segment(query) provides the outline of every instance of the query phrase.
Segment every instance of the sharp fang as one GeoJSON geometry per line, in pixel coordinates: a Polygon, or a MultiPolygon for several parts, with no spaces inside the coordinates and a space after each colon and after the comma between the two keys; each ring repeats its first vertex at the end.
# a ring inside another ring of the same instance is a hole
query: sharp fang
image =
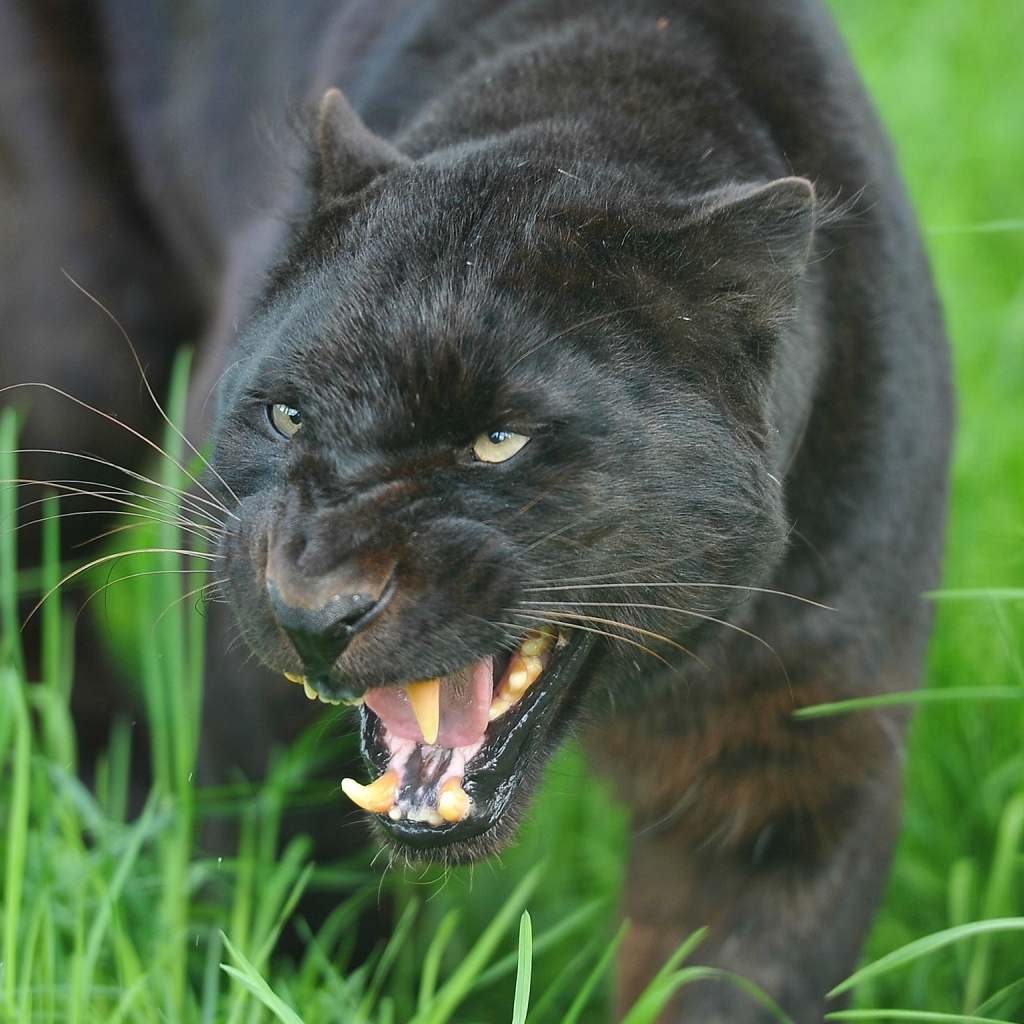
{"type": "Polygon", "coordinates": [[[471,805],[471,799],[462,787],[460,778],[452,777],[445,782],[440,789],[437,807],[438,812],[445,822],[453,823],[463,820],[469,812],[471,805]]]}
{"type": "Polygon", "coordinates": [[[512,656],[506,675],[495,695],[489,710],[489,721],[493,721],[504,714],[519,701],[542,673],[545,665],[545,655],[554,642],[554,634],[548,631],[530,635],[521,645],[519,650],[512,656]]]}
{"type": "Polygon", "coordinates": [[[309,683],[306,679],[302,679],[302,683],[306,697],[310,700],[316,700],[318,696],[317,692],[309,683]]]}
{"type": "Polygon", "coordinates": [[[409,698],[415,718],[423,734],[424,742],[429,745],[434,744],[437,738],[439,726],[439,712],[440,678],[407,684],[404,688],[409,698]]]}
{"type": "Polygon", "coordinates": [[[539,657],[548,651],[555,639],[555,635],[551,627],[545,627],[542,630],[529,634],[520,645],[519,650],[522,655],[530,657],[539,657]]]}
{"type": "Polygon", "coordinates": [[[399,790],[399,777],[397,771],[389,770],[373,782],[366,786],[362,785],[350,778],[343,779],[340,786],[347,797],[364,810],[379,814],[388,813],[394,805],[399,790]]]}
{"type": "Polygon", "coordinates": [[[306,681],[305,677],[301,675],[288,672],[284,672],[284,675],[287,680],[294,683],[305,683],[306,681]]]}

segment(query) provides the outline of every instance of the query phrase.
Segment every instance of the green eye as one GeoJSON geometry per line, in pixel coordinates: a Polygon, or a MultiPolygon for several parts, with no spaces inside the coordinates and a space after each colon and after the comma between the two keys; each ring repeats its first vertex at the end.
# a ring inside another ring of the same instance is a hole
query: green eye
{"type": "Polygon", "coordinates": [[[277,432],[287,438],[292,438],[297,434],[302,425],[302,417],[298,410],[283,403],[276,403],[268,406],[268,416],[272,425],[277,432]]]}
{"type": "Polygon", "coordinates": [[[531,439],[527,436],[504,430],[496,430],[480,434],[473,444],[473,452],[478,460],[489,463],[499,463],[507,461],[524,447],[531,439]]]}

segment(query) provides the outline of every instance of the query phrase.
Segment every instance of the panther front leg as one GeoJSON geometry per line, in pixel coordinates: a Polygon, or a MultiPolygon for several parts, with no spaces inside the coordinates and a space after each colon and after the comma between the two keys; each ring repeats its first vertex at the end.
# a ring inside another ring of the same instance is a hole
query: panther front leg
{"type": "MultiPolygon", "coordinates": [[[[623,915],[632,922],[620,958],[616,1016],[623,1016],[668,957],[698,928],[708,926],[707,936],[686,964],[714,966],[755,982],[799,1024],[820,1022],[827,1008],[824,994],[854,970],[861,945],[880,899],[898,830],[901,799],[900,728],[893,720],[870,712],[802,722],[792,718],[793,694],[785,687],[747,699],[742,705],[725,699],[692,718],[701,724],[686,730],[669,720],[661,733],[638,743],[627,725],[604,730],[594,750],[619,779],[628,778],[635,825],[623,900],[623,915]]],[[[683,1024],[737,1024],[775,1019],[744,991],[722,979],[689,984],[679,992],[662,1019],[683,1024]]]]}

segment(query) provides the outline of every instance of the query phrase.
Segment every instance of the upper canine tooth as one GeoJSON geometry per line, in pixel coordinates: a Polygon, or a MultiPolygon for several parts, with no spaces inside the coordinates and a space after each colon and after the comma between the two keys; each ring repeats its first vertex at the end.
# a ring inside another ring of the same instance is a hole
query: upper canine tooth
{"type": "Polygon", "coordinates": [[[350,778],[343,779],[341,783],[342,790],[352,801],[365,810],[380,814],[388,813],[395,803],[399,786],[399,777],[397,771],[389,770],[375,781],[365,786],[350,778]]]}
{"type": "Polygon", "coordinates": [[[523,655],[536,657],[541,655],[547,651],[551,646],[554,640],[554,634],[549,630],[545,629],[544,631],[529,634],[525,640],[520,644],[520,651],[523,655]]]}
{"type": "Polygon", "coordinates": [[[304,676],[288,672],[284,672],[284,675],[287,680],[294,683],[305,683],[305,678],[304,676]]]}
{"type": "Polygon", "coordinates": [[[302,683],[306,697],[311,700],[317,699],[318,695],[317,691],[313,688],[305,678],[303,678],[302,683]]]}
{"type": "Polygon", "coordinates": [[[489,721],[493,721],[508,711],[514,705],[507,694],[499,691],[489,708],[489,713],[488,717],[489,721]]]}
{"type": "Polygon", "coordinates": [[[423,734],[425,744],[434,744],[437,738],[439,726],[439,712],[440,678],[407,684],[404,688],[409,698],[415,718],[423,734]]]}

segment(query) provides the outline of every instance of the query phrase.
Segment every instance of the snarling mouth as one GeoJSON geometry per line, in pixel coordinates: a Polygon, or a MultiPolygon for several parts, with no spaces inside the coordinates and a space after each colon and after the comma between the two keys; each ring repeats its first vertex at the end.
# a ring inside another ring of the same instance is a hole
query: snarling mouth
{"type": "MultiPolygon", "coordinates": [[[[485,658],[449,675],[398,686],[381,686],[365,693],[360,710],[364,758],[378,777],[366,786],[348,777],[341,782],[344,793],[360,807],[375,814],[395,839],[417,848],[444,846],[488,832],[502,817],[541,748],[557,737],[562,710],[572,682],[591,647],[594,636],[584,633],[570,640],[552,625],[529,633],[511,654],[485,658]]],[[[324,698],[317,681],[288,676],[305,685],[307,696],[324,698]]]]}

